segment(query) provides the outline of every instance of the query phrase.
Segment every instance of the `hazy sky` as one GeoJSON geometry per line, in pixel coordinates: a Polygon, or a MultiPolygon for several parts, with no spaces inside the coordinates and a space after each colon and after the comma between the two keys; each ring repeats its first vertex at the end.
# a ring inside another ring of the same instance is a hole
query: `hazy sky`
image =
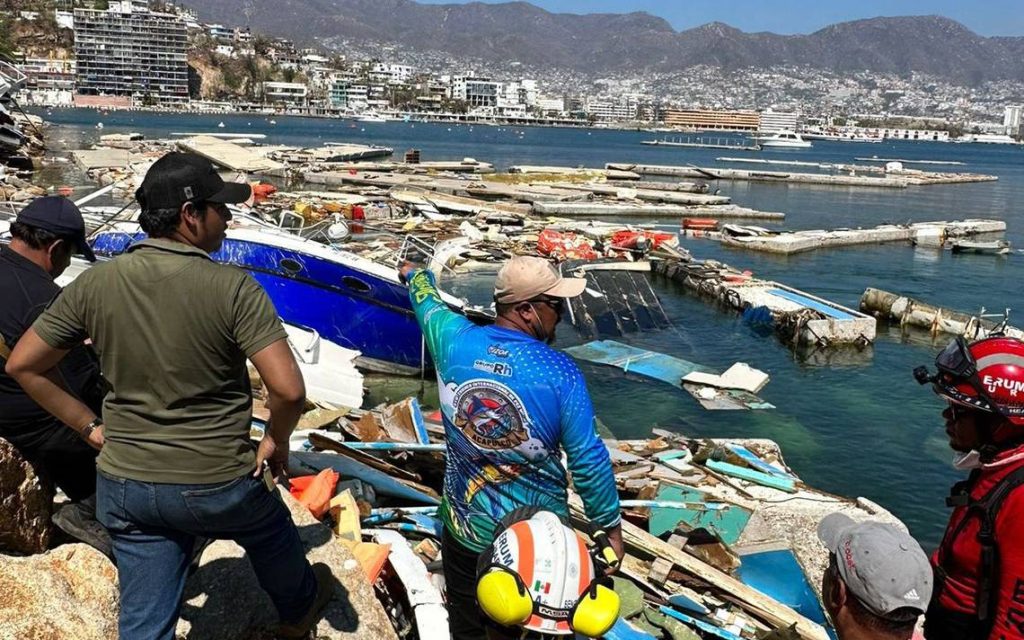
{"type": "MultiPolygon", "coordinates": [[[[878,16],[938,14],[957,20],[979,34],[988,36],[1001,35],[1024,36],[1024,0],[858,0],[854,2],[847,0],[531,0],[533,4],[553,12],[583,13],[644,11],[663,18],[679,30],[714,21],[724,22],[744,31],[768,31],[781,34],[810,33],[831,23],[878,16]]],[[[430,4],[463,3],[468,0],[417,0],[430,4]]],[[[500,0],[483,0],[493,4],[500,0]]]]}

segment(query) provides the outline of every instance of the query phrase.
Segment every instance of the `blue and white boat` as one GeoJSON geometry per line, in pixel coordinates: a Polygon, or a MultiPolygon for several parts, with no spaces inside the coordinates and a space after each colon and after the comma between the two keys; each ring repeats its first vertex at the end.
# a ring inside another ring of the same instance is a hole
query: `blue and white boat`
{"type": "MultiPolygon", "coordinates": [[[[314,330],[325,339],[346,348],[361,351],[359,365],[367,370],[411,375],[431,366],[408,296],[407,288],[399,281],[396,269],[333,246],[307,239],[276,228],[241,226],[229,229],[222,248],[211,256],[218,262],[235,265],[245,269],[264,287],[284,321],[314,330]]],[[[137,225],[120,223],[93,236],[93,248],[98,255],[111,256],[123,253],[128,246],[144,237],[137,225]]],[[[456,308],[464,306],[461,300],[442,294],[446,302],[456,308]]]]}

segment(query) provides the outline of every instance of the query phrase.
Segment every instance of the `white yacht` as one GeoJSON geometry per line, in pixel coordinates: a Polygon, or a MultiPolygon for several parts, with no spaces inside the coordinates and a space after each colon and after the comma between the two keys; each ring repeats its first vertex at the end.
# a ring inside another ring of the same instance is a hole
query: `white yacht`
{"type": "Polygon", "coordinates": [[[383,123],[389,121],[385,117],[375,112],[365,112],[362,114],[357,116],[356,120],[359,122],[370,123],[383,123]]]}
{"type": "Polygon", "coordinates": [[[781,130],[771,135],[755,137],[753,138],[763,148],[812,148],[812,142],[805,140],[798,134],[792,131],[786,130],[781,130]]]}

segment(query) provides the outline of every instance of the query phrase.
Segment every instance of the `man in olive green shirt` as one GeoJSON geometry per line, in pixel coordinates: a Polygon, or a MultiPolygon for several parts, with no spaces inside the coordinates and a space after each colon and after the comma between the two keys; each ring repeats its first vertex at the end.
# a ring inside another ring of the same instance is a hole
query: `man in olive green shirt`
{"type": "Polygon", "coordinates": [[[34,400],[98,448],[97,517],[110,531],[119,572],[121,599],[119,630],[121,639],[172,640],[177,622],[188,564],[197,537],[232,539],[245,548],[261,585],[276,605],[282,622],[276,633],[285,637],[304,637],[334,590],[327,566],[310,567],[288,511],[264,480],[264,466],[283,474],[288,461],[288,439],[303,409],[305,389],[285,332],[265,291],[243,270],[214,263],[208,255],[220,248],[231,216],[226,204],[244,202],[252,192],[247,184],[224,183],[208,161],[192,154],[170,153],[153,164],[136,196],[141,206],[140,223],[150,238],[132,246],[126,254],[88,270],[71,283],[20,339],[6,369],[34,400]],[[53,383],[47,374],[73,346],[91,338],[112,388],[104,402],[104,423],[86,406],[53,383]],[[269,390],[270,428],[255,452],[250,444],[251,396],[245,359],[252,361],[269,390]]]}

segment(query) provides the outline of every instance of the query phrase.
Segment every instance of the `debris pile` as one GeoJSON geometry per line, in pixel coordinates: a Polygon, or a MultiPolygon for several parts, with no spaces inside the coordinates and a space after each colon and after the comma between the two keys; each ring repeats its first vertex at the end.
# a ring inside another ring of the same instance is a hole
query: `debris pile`
{"type": "MultiPolygon", "coordinates": [[[[807,487],[786,465],[777,446],[769,441],[692,440],[657,428],[651,440],[606,441],[621,499],[627,555],[614,582],[624,603],[621,623],[650,638],[676,637],[674,621],[691,632],[731,633],[742,638],[757,638],[770,630],[795,628],[793,638],[825,638],[825,617],[815,596],[828,556],[815,538],[816,523],[829,512],[842,511],[857,519],[897,520],[872,502],[835,497],[807,487]],[[761,569],[769,556],[776,567],[782,557],[793,572],[774,576],[761,569]],[[814,608],[791,597],[796,578],[804,583],[814,608]]],[[[441,523],[436,513],[444,466],[443,430],[438,412],[423,414],[416,400],[412,399],[341,417],[324,428],[297,432],[292,444],[293,473],[307,475],[298,497],[333,530],[336,543],[350,549],[395,622],[400,637],[447,637],[439,557],[441,523]]],[[[573,494],[570,501],[579,531],[586,532],[579,499],[573,494]]]]}

